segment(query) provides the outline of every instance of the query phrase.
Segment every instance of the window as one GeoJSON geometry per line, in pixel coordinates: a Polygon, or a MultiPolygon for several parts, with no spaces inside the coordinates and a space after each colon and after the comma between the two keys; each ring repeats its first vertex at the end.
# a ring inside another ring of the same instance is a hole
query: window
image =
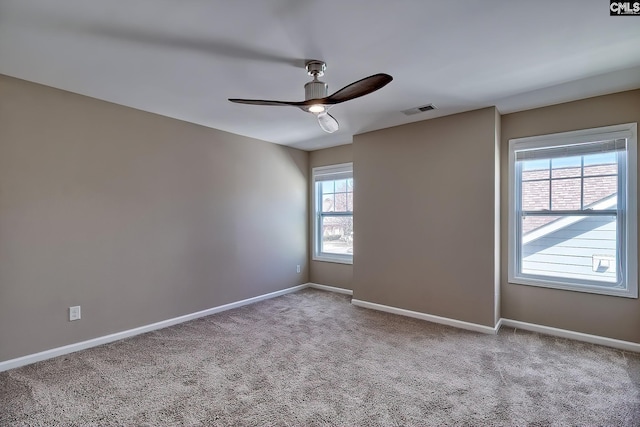
{"type": "Polygon", "coordinates": [[[315,222],[314,220],[313,259],[316,260],[351,264],[353,260],[353,167],[351,163],[314,168],[313,173],[315,222]]]}
{"type": "Polygon", "coordinates": [[[637,262],[637,124],[628,124],[588,130],[509,140],[509,282],[513,283],[636,298],[638,277],[637,262]]]}

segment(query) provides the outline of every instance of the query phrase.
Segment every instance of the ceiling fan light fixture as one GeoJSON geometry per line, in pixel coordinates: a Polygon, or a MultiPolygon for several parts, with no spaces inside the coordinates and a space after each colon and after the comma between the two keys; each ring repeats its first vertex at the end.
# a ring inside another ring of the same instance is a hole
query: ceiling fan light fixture
{"type": "Polygon", "coordinates": [[[330,133],[334,133],[339,129],[339,125],[337,121],[334,117],[329,114],[325,112],[326,113],[321,113],[317,115],[318,122],[323,131],[330,133]]]}
{"type": "Polygon", "coordinates": [[[311,105],[308,109],[309,112],[316,113],[321,113],[325,111],[325,107],[323,105],[319,104],[313,104],[315,105],[311,105]]]}

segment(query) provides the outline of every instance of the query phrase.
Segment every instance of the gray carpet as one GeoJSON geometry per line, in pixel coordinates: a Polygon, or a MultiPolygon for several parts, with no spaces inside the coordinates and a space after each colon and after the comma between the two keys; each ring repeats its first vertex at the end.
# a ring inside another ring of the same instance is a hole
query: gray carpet
{"type": "Polygon", "coordinates": [[[346,296],[309,289],[99,347],[0,373],[0,425],[321,425],[503,425],[507,426],[580,425],[640,425],[640,356],[603,347],[503,328],[498,336],[485,335],[351,306],[346,296]]]}

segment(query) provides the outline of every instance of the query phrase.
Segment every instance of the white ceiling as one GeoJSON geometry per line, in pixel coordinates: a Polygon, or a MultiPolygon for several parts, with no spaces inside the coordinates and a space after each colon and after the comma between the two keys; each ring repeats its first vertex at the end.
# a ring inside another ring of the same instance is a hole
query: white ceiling
{"type": "Polygon", "coordinates": [[[640,17],[610,17],[607,0],[437,0],[0,0],[0,73],[218,129],[308,150],[351,142],[354,134],[493,105],[504,113],[640,87],[640,17]],[[377,92],[332,108],[332,115],[342,124],[338,133],[326,134],[318,127],[314,117],[296,108],[241,105],[228,102],[227,97],[302,101],[308,77],[304,69],[304,59],[325,59],[328,68],[323,80],[329,84],[330,93],[358,79],[380,72],[391,74],[395,81],[377,92]],[[400,111],[433,102],[439,110],[407,117],[400,111]]]}

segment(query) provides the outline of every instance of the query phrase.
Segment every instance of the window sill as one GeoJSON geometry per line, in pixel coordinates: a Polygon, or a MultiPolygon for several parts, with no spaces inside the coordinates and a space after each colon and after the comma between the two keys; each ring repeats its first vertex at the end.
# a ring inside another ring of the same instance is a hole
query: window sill
{"type": "Polygon", "coordinates": [[[508,281],[509,284],[530,286],[577,292],[629,298],[638,298],[637,292],[628,289],[616,288],[609,288],[602,286],[596,286],[572,284],[560,282],[556,282],[551,280],[544,280],[515,277],[510,277],[508,281]]]}
{"type": "Polygon", "coordinates": [[[336,257],[322,256],[315,256],[311,258],[314,261],[325,262],[342,264],[351,265],[353,264],[353,259],[340,258],[336,257]]]}

